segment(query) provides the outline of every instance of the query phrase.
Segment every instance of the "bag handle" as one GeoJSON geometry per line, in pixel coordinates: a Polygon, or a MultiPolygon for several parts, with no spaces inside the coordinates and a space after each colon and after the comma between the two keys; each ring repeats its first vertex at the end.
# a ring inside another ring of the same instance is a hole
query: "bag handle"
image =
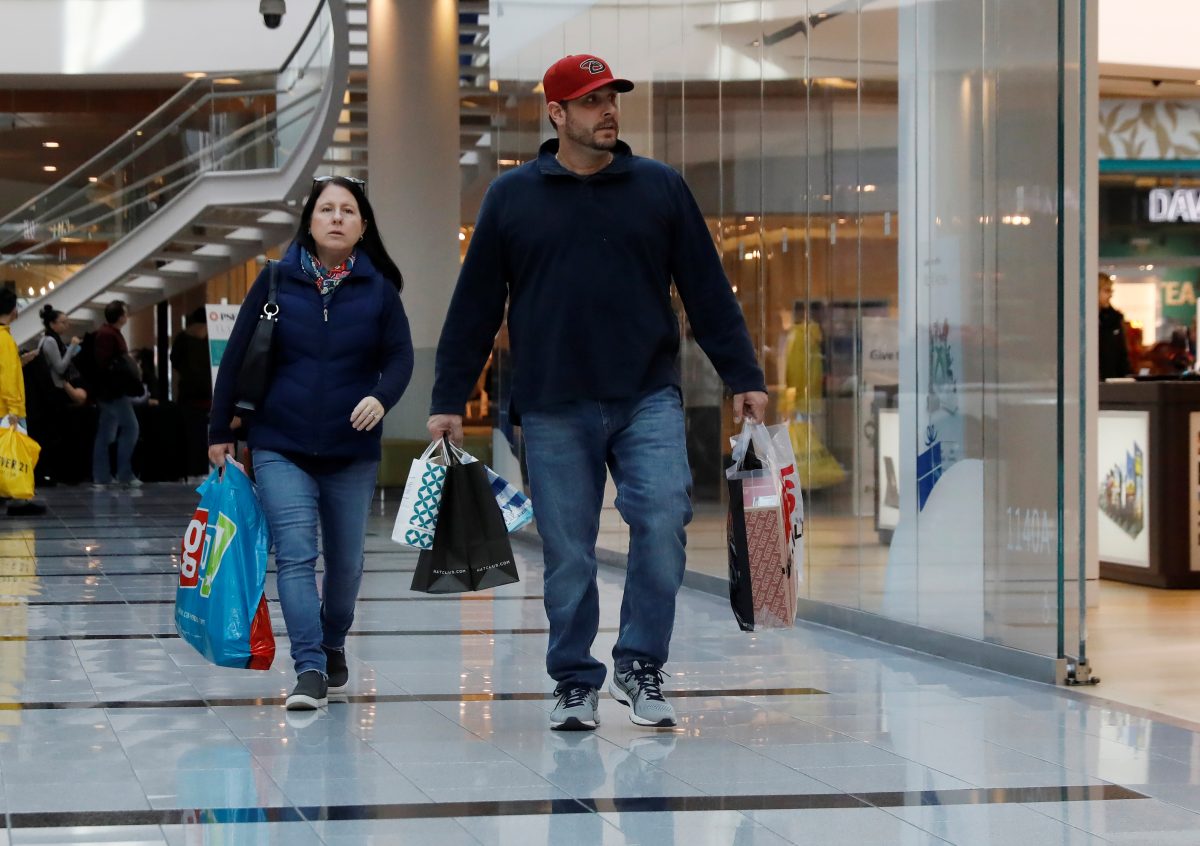
{"type": "Polygon", "coordinates": [[[443,434],[441,442],[444,460],[447,467],[461,464],[458,455],[461,451],[450,442],[448,435],[443,434]]]}
{"type": "Polygon", "coordinates": [[[268,262],[269,272],[269,281],[268,296],[266,301],[263,306],[263,311],[261,317],[268,320],[276,321],[279,310],[278,299],[278,262],[274,261],[268,262]]]}

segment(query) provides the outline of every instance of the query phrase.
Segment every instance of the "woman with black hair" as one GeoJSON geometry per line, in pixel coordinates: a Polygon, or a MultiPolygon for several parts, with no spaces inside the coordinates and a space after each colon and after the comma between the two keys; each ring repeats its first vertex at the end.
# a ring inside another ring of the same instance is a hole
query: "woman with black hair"
{"type": "Polygon", "coordinates": [[[49,304],[42,307],[40,314],[45,330],[40,346],[40,351],[45,360],[55,387],[64,390],[71,374],[72,361],[81,350],[81,339],[75,335],[71,337],[69,344],[63,340],[63,335],[70,327],[66,315],[49,304]]]}
{"type": "MultiPolygon", "coordinates": [[[[400,399],[412,374],[413,352],[408,322],[399,296],[403,277],[385,249],[361,180],[324,176],[315,181],[292,244],[276,268],[278,314],[272,342],[270,382],[264,398],[247,423],[255,478],[274,541],[279,595],[298,681],[285,706],[290,710],[312,710],[327,704],[328,690],[344,687],[350,678],[344,649],[361,580],[367,519],[378,470],[383,416],[400,399]],[[315,573],[320,528],[325,564],[323,590],[318,595],[315,573]]],[[[210,462],[219,468],[232,453],[235,386],[251,336],[267,301],[271,270],[265,267],[247,294],[222,357],[214,390],[209,437],[210,462]]]]}
{"type": "Polygon", "coordinates": [[[71,327],[64,313],[47,304],[39,313],[44,326],[44,334],[36,351],[41,360],[26,365],[25,374],[30,432],[42,447],[37,470],[39,480],[46,485],[78,480],[81,474],[70,466],[71,442],[76,422],[72,417],[72,406],[86,403],[86,392],[76,386],[79,377],[72,362],[81,350],[81,339],[71,335],[69,343],[62,339],[71,327]]]}

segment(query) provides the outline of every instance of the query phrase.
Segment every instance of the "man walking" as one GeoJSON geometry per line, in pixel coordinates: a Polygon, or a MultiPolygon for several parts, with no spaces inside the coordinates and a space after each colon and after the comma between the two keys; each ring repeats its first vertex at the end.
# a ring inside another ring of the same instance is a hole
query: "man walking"
{"type": "Polygon", "coordinates": [[[99,417],[93,451],[93,487],[108,487],[113,481],[110,447],[115,439],[117,443],[117,482],[123,486],[140,487],[142,482],[133,475],[132,456],[138,440],[139,426],[132,402],[123,385],[116,384],[112,371],[112,363],[115,358],[129,356],[128,347],[121,331],[128,321],[127,305],[118,299],[107,304],[104,311],[105,323],[96,330],[94,351],[96,384],[89,386],[95,395],[99,409],[99,417]]]}
{"type": "Polygon", "coordinates": [[[572,55],[552,65],[543,79],[548,115],[558,137],[543,143],[537,158],[496,179],[484,199],[438,346],[429,433],[461,442],[464,404],[489,354],[508,302],[512,360],[512,412],[523,427],[530,484],[545,561],[544,594],[550,632],[546,668],[556,683],[552,730],[595,729],[599,694],[607,668],[590,654],[599,623],[595,548],[607,468],[616,482],[618,511],[630,527],[630,548],[610,694],[629,708],[632,722],[647,726],[674,726],[676,714],[661,689],[685,562],[685,527],[692,515],[678,366],[679,324],[671,304],[671,282],[678,290],[697,341],[734,395],[734,417],[762,421],[767,401],[765,385],[743,318],[700,211],[678,172],[635,154],[620,140],[618,94],[634,88],[594,55],[572,55]]]}

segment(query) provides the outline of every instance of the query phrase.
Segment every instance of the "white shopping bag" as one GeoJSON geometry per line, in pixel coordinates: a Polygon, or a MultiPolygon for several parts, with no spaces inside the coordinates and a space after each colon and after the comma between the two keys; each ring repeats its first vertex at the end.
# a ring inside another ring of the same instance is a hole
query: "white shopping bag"
{"type": "Polygon", "coordinates": [[[417,549],[430,549],[432,546],[446,473],[446,466],[449,462],[442,439],[431,443],[420,457],[413,460],[401,499],[391,538],[395,542],[417,549]],[[439,448],[443,449],[441,455],[435,455],[439,448]]]}

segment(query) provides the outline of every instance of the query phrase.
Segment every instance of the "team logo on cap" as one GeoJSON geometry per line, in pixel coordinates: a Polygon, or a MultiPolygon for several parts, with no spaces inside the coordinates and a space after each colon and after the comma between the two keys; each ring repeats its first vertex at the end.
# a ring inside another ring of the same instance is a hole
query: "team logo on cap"
{"type": "Polygon", "coordinates": [[[581,69],[583,69],[594,75],[604,72],[606,68],[603,62],[595,58],[588,58],[580,64],[581,69]]]}

